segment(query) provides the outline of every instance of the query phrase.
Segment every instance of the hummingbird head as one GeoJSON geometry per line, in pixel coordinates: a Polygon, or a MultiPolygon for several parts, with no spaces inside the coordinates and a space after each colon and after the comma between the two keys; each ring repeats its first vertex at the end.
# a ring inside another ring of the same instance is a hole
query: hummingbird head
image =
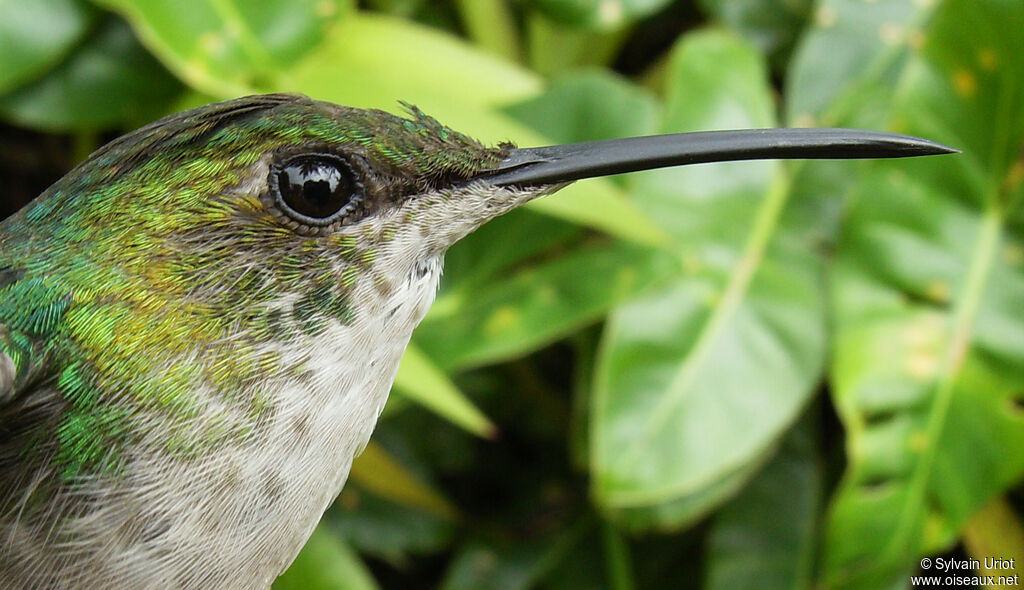
{"type": "Polygon", "coordinates": [[[502,184],[479,179],[507,159],[513,148],[507,144],[491,148],[446,127],[411,106],[409,118],[315,101],[299,95],[264,95],[218,103],[167,117],[126,135],[101,148],[16,215],[4,222],[0,245],[11,260],[25,261],[19,273],[37,276],[41,286],[24,297],[59,308],[60,322],[45,326],[53,357],[76,359],[61,378],[62,398],[69,403],[58,430],[60,463],[69,475],[121,463],[121,439],[139,437],[141,426],[128,435],[119,423],[135,419],[161,433],[149,442],[196,452],[226,438],[247,436],[276,403],[266,384],[271,377],[294,381],[309,378],[326,330],[370,326],[401,349],[433,298],[444,251],[457,240],[495,216],[549,190],[554,184],[502,184]],[[210,422],[209,415],[226,409],[228,417],[210,422]]]}
{"type": "Polygon", "coordinates": [[[125,255],[142,261],[176,244],[216,240],[226,256],[258,256],[269,265],[293,244],[307,251],[329,248],[386,228],[393,237],[407,227],[427,228],[418,249],[434,256],[473,228],[543,189],[472,183],[472,179],[501,162],[513,147],[508,143],[491,149],[443,125],[409,105],[410,119],[380,111],[348,108],[295,95],[250,96],[173,115],[124,136],[97,151],[23,213],[37,235],[43,225],[58,230],[76,228],[93,239],[108,236],[126,248],[125,255]],[[456,195],[471,195],[487,203],[467,204],[472,198],[455,199],[456,195]],[[484,199],[486,192],[502,193],[502,199],[484,199]]]}

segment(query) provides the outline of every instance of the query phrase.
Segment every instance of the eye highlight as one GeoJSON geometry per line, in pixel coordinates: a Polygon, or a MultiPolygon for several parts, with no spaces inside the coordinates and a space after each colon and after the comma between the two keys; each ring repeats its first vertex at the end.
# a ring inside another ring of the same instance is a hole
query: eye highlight
{"type": "Polygon", "coordinates": [[[363,199],[363,189],[349,163],[342,158],[328,154],[304,154],[291,157],[272,167],[269,182],[276,206],[286,215],[302,225],[318,229],[335,224],[357,208],[363,199]]]}

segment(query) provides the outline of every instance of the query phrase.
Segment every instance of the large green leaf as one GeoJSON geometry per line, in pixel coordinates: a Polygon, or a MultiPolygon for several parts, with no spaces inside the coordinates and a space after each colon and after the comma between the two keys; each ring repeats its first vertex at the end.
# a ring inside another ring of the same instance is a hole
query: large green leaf
{"type": "Polygon", "coordinates": [[[158,115],[180,92],[180,83],[161,66],[135,39],[127,24],[112,16],[97,27],[86,41],[68,59],[39,79],[0,98],[0,115],[21,125],[57,131],[70,130],[97,130],[119,125],[138,125],[158,115]]]}
{"type": "Polygon", "coordinates": [[[504,110],[557,142],[568,143],[653,134],[656,130],[659,111],[657,100],[643,88],[600,69],[589,68],[556,79],[543,94],[525,102],[510,106],[504,110]]]}
{"type": "Polygon", "coordinates": [[[892,91],[894,81],[910,50],[921,44],[921,25],[926,22],[936,3],[913,0],[881,0],[870,2],[859,0],[822,0],[815,5],[811,27],[800,42],[787,72],[786,108],[788,122],[800,126],[848,124],[852,112],[857,112],[862,121],[876,120],[885,114],[884,101],[892,91]],[[864,108],[865,101],[880,101],[884,104],[874,111],[864,108]]]}
{"type": "Polygon", "coordinates": [[[535,95],[541,88],[541,81],[535,74],[480,50],[450,34],[395,17],[369,13],[355,13],[335,25],[318,48],[297,64],[288,82],[296,89],[350,106],[388,108],[403,100],[416,104],[451,125],[458,126],[438,109],[457,111],[469,105],[485,107],[507,104],[535,95]]]}
{"type": "Polygon", "coordinates": [[[95,19],[96,11],[78,0],[0,0],[0,51],[0,94],[40,76],[57,63],[87,34],[95,19]]]}
{"type": "Polygon", "coordinates": [[[700,0],[700,4],[704,10],[726,25],[735,30],[769,56],[772,65],[778,67],[784,64],[795,43],[798,34],[804,26],[814,4],[811,0],[700,0]]]}
{"type": "Polygon", "coordinates": [[[607,66],[617,55],[620,45],[625,41],[630,30],[626,28],[607,30],[598,30],[581,28],[556,22],[538,11],[529,11],[526,16],[526,35],[528,42],[527,53],[530,65],[536,72],[549,76],[570,72],[581,67],[607,66]]]}
{"type": "Polygon", "coordinates": [[[456,5],[463,25],[469,37],[487,51],[516,62],[520,57],[520,46],[518,36],[518,31],[513,13],[505,0],[456,0],[456,5]]]}
{"type": "Polygon", "coordinates": [[[160,0],[94,0],[121,13],[130,21],[145,44],[179,77],[198,90],[223,98],[241,94],[248,94],[270,87],[276,79],[285,78],[293,61],[319,44],[325,30],[340,13],[350,11],[351,0],[265,0],[258,2],[240,2],[236,0],[179,0],[175,2],[160,0]]]}
{"type": "Polygon", "coordinates": [[[522,355],[599,319],[612,307],[655,285],[669,275],[674,266],[670,258],[650,249],[618,243],[596,246],[584,245],[542,264],[535,265],[484,286],[467,290],[451,289],[436,304],[414,334],[414,341],[447,369],[465,368],[494,362],[522,355]]]}
{"type": "Polygon", "coordinates": [[[354,551],[329,531],[322,523],[315,531],[293,564],[273,584],[273,590],[375,590],[379,588],[369,571],[354,551]]]}
{"type": "Polygon", "coordinates": [[[504,280],[510,272],[527,261],[540,258],[553,249],[562,248],[579,239],[583,231],[580,227],[534,211],[524,207],[512,211],[491,221],[458,242],[446,254],[440,297],[442,309],[448,299],[448,290],[456,291],[483,287],[492,282],[504,280]]]}
{"type": "Polygon", "coordinates": [[[741,493],[718,513],[710,530],[707,549],[707,573],[704,586],[705,590],[728,590],[740,588],[757,588],[765,590],[791,590],[810,589],[813,580],[812,569],[816,537],[816,517],[821,495],[821,462],[816,450],[817,432],[814,422],[805,418],[785,438],[778,453],[741,493]]]}
{"type": "Polygon", "coordinates": [[[967,518],[1024,473],[1024,418],[1019,408],[1024,379],[1024,235],[1019,219],[1024,177],[1021,152],[1024,140],[1024,35],[1024,5],[1018,2],[947,0],[936,13],[922,57],[911,62],[898,89],[893,121],[899,130],[923,135],[963,148],[962,155],[905,162],[873,163],[861,177],[844,228],[835,275],[834,399],[848,433],[849,466],[830,511],[824,581],[834,588],[876,588],[898,582],[920,555],[947,547],[967,518]]]}
{"type": "MultiPolygon", "coordinates": [[[[597,503],[631,527],[680,526],[706,513],[748,478],[808,398],[822,368],[824,341],[823,307],[814,254],[782,212],[789,194],[787,178],[778,162],[756,162],[670,169],[634,176],[630,185],[635,196],[680,243],[683,264],[668,288],[617,309],[609,321],[597,369],[591,430],[594,489],[597,503]]],[[[773,106],[762,58],[735,37],[708,32],[687,37],[674,54],[670,69],[664,131],[771,126],[773,106]]]]}

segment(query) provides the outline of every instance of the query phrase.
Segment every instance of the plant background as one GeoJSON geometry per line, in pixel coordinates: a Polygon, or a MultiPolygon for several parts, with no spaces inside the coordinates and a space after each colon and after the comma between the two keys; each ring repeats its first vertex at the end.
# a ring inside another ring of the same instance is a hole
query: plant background
{"type": "Polygon", "coordinates": [[[438,301],[414,336],[384,417],[344,491],[277,589],[468,588],[899,588],[907,585],[922,556],[1023,558],[1024,382],[1024,4],[1016,0],[373,0],[0,0],[0,157],[4,215],[19,208],[102,142],[158,116],[193,105],[255,92],[295,91],[338,103],[398,111],[401,99],[480,139],[532,145],[662,132],[783,125],[857,126],[917,134],[961,148],[960,156],[885,162],[751,162],[695,166],[582,182],[493,222],[452,249],[438,301]]]}

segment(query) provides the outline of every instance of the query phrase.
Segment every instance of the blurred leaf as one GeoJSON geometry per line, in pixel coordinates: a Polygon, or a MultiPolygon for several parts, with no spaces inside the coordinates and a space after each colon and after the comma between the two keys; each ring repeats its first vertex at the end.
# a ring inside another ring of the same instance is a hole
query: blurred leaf
{"type": "Polygon", "coordinates": [[[576,333],[571,340],[574,362],[572,377],[570,419],[567,429],[569,457],[574,470],[586,473],[589,465],[589,411],[593,388],[593,377],[597,353],[597,345],[600,335],[600,328],[596,326],[576,333]]]}
{"type": "Polygon", "coordinates": [[[315,531],[294,562],[273,584],[273,590],[375,590],[379,588],[372,575],[353,550],[333,535],[322,523],[315,531]]]}
{"type": "Polygon", "coordinates": [[[519,61],[520,55],[518,32],[513,15],[505,0],[456,0],[455,4],[458,9],[462,23],[470,38],[487,51],[511,61],[519,61]]]}
{"type": "Polygon", "coordinates": [[[798,35],[804,26],[814,4],[813,0],[700,0],[700,4],[705,11],[741,35],[768,56],[773,66],[780,66],[785,63],[796,41],[798,35]]]}
{"type": "MultiPolygon", "coordinates": [[[[1019,517],[1005,497],[1001,497],[991,502],[972,516],[967,522],[964,528],[963,541],[968,555],[981,562],[982,566],[977,573],[982,576],[1007,576],[1020,575],[1024,569],[1024,526],[1019,517]],[[1014,567],[1001,569],[985,568],[986,558],[993,559],[1012,560],[1014,567]]],[[[996,588],[996,585],[990,585],[986,588],[996,588]]]]}
{"type": "Polygon", "coordinates": [[[531,587],[536,576],[531,567],[538,559],[543,548],[536,545],[522,545],[513,549],[500,550],[482,545],[469,545],[461,550],[453,559],[440,588],[444,590],[461,590],[465,589],[484,590],[525,590],[531,587]]]}
{"type": "Polygon", "coordinates": [[[578,28],[561,24],[550,19],[539,11],[529,11],[526,16],[529,64],[535,71],[546,76],[560,75],[581,67],[610,65],[621,45],[625,41],[630,30],[626,28],[611,30],[597,30],[578,28]]]}
{"type": "Polygon", "coordinates": [[[813,422],[805,418],[785,438],[778,453],[737,497],[721,509],[713,522],[708,540],[705,590],[756,588],[767,590],[795,590],[811,588],[817,511],[821,493],[821,467],[815,446],[817,442],[813,422]]]}
{"type": "Polygon", "coordinates": [[[65,57],[86,35],[96,19],[96,11],[89,6],[76,0],[0,0],[0,51],[0,93],[6,92],[20,85],[39,77],[65,57]]]}
{"type": "Polygon", "coordinates": [[[588,534],[577,544],[570,551],[550,572],[546,574],[536,587],[545,590],[613,590],[608,577],[605,551],[602,536],[594,534],[588,534]]]}
{"type": "Polygon", "coordinates": [[[835,273],[834,401],[848,432],[849,466],[831,507],[825,558],[825,582],[835,588],[876,588],[897,582],[923,553],[935,553],[952,543],[965,520],[1024,474],[1024,417],[1021,412],[1024,368],[1024,229],[1007,221],[1024,198],[1024,161],[1020,160],[1024,137],[1024,40],[1024,4],[1015,2],[947,0],[935,15],[922,57],[910,62],[898,88],[894,127],[963,148],[961,155],[894,163],[872,162],[860,176],[853,205],[846,218],[835,273]]]}
{"type": "Polygon", "coordinates": [[[513,544],[472,541],[466,544],[454,558],[439,587],[443,590],[526,590],[533,587],[558,564],[564,561],[594,527],[592,517],[584,517],[572,526],[557,533],[513,544]]]}
{"type": "Polygon", "coordinates": [[[532,0],[532,4],[553,19],[563,23],[597,29],[611,29],[620,28],[656,12],[668,4],[670,0],[532,0]]]}
{"type": "Polygon", "coordinates": [[[368,0],[367,4],[375,10],[407,18],[413,17],[427,2],[427,0],[368,0]]]}
{"type": "Polygon", "coordinates": [[[320,46],[297,64],[289,81],[294,87],[317,97],[352,106],[368,108],[393,108],[399,100],[412,102],[460,131],[474,133],[437,112],[441,107],[457,111],[467,106],[486,107],[510,103],[536,94],[540,89],[540,80],[532,73],[480,50],[449,34],[398,18],[379,14],[357,13],[335,25],[320,46]]]}
{"type": "MultiPolygon", "coordinates": [[[[921,27],[931,15],[936,3],[911,0],[880,0],[876,2],[863,2],[859,0],[822,0],[813,7],[813,14],[786,72],[785,108],[787,123],[792,126],[833,126],[883,128],[887,125],[894,90],[909,57],[921,48],[923,36],[921,27]]],[[[844,200],[848,197],[862,168],[862,163],[818,160],[796,163],[793,193],[793,204],[802,209],[806,227],[815,229],[809,237],[826,249],[834,247],[844,200]]]]}
{"type": "Polygon", "coordinates": [[[354,461],[351,469],[350,478],[364,489],[398,504],[418,508],[442,518],[453,519],[457,517],[457,511],[453,505],[439,493],[421,481],[379,445],[371,440],[362,453],[354,461]]]}
{"type": "Polygon", "coordinates": [[[642,88],[625,79],[596,68],[577,72],[557,79],[540,95],[524,102],[507,107],[505,111],[519,120],[542,132],[557,144],[653,134],[656,129],[659,109],[655,98],[642,88]]]}
{"type": "Polygon", "coordinates": [[[454,529],[452,521],[404,504],[398,504],[372,493],[367,493],[355,482],[350,482],[343,490],[334,505],[328,510],[326,518],[330,525],[329,529],[363,554],[387,561],[397,567],[408,566],[411,556],[440,552],[450,545],[454,529]]]}
{"type": "Polygon", "coordinates": [[[400,394],[421,404],[457,425],[479,436],[490,438],[496,434],[496,428],[451,381],[443,371],[415,344],[411,342],[404,354],[393,385],[400,394]]]}
{"type": "MultiPolygon", "coordinates": [[[[649,532],[668,533],[675,532],[693,524],[705,516],[715,507],[720,505],[734,496],[763,468],[766,461],[777,449],[773,446],[734,469],[717,474],[717,478],[691,493],[658,503],[633,503],[609,506],[610,517],[617,521],[618,525],[634,532],[649,532]]],[[[602,502],[602,498],[597,498],[598,503],[602,502]]]]}
{"type": "Polygon", "coordinates": [[[645,214],[607,179],[587,179],[564,188],[553,196],[538,199],[527,204],[529,209],[604,232],[612,236],[637,244],[648,246],[665,246],[669,240],[666,234],[645,214]]]}
{"type": "Polygon", "coordinates": [[[860,125],[867,125],[885,115],[886,99],[893,89],[909,50],[920,46],[923,36],[921,29],[937,3],[914,0],[880,0],[873,2],[858,0],[822,0],[815,5],[810,28],[799,44],[787,73],[786,113],[789,124],[799,126],[832,126],[853,124],[850,113],[859,111],[860,125]],[[881,97],[881,103],[873,113],[865,107],[865,103],[878,102],[881,97]]]}
{"type": "MultiPolygon", "coordinates": [[[[597,369],[591,424],[594,494],[600,506],[631,528],[680,526],[700,517],[735,491],[751,475],[810,396],[823,364],[824,328],[817,260],[789,221],[781,218],[790,187],[778,162],[757,162],[676,168],[635,175],[630,182],[633,194],[662,225],[683,244],[683,267],[668,287],[616,309],[608,322],[597,369]]],[[[773,106],[763,61],[750,47],[733,37],[713,32],[687,36],[674,52],[670,71],[664,131],[771,126],[773,106]]]]}
{"type": "Polygon", "coordinates": [[[320,43],[325,30],[340,13],[352,10],[352,0],[263,0],[259,2],[241,3],[236,0],[180,0],[173,2],[158,0],[94,0],[124,15],[132,24],[141,39],[179,77],[197,90],[223,98],[252,93],[273,86],[272,80],[285,76],[294,61],[320,43]]]}
{"type": "Polygon", "coordinates": [[[119,19],[111,17],[99,25],[81,47],[64,62],[40,79],[0,98],[0,115],[21,125],[55,131],[104,129],[121,125],[136,125],[156,116],[180,93],[180,85],[135,39],[127,25],[119,19]]]}
{"type": "Polygon", "coordinates": [[[414,334],[414,341],[448,370],[485,364],[522,355],[597,320],[613,306],[656,284],[671,272],[674,262],[664,254],[620,243],[602,245],[576,248],[553,260],[536,265],[468,291],[447,291],[444,300],[439,300],[414,334]]]}
{"type": "Polygon", "coordinates": [[[484,286],[493,281],[502,280],[518,265],[558,248],[564,247],[584,233],[580,227],[555,218],[537,213],[528,208],[519,208],[492,220],[457,243],[446,253],[440,298],[444,301],[448,289],[467,290],[484,286]]]}

